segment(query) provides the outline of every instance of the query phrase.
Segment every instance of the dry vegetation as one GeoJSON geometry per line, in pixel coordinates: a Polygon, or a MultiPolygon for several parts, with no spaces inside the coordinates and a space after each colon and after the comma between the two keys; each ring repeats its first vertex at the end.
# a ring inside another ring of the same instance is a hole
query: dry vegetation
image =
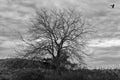
{"type": "Polygon", "coordinates": [[[96,69],[93,70],[85,69],[71,70],[67,71],[63,71],[61,75],[60,75],[53,69],[47,69],[43,67],[44,68],[40,68],[37,66],[35,65],[44,65],[37,62],[31,61],[31,64],[30,62],[29,64],[30,60],[20,59],[15,58],[17,59],[8,59],[2,60],[0,61],[3,66],[1,70],[0,71],[0,80],[120,80],[120,70],[118,69],[104,69],[106,70],[96,69]],[[15,65],[16,64],[18,65],[15,65]]]}

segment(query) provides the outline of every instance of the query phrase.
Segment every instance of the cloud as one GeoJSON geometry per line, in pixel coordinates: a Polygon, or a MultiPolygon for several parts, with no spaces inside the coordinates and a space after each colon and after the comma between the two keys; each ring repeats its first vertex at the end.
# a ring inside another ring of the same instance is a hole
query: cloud
{"type": "Polygon", "coordinates": [[[119,57],[120,49],[120,40],[118,39],[103,39],[99,40],[101,39],[95,39],[97,40],[92,40],[91,43],[90,41],[88,47],[89,45],[90,49],[92,49],[92,53],[91,51],[92,55],[93,55],[98,58],[105,56],[108,56],[119,57]]]}
{"type": "Polygon", "coordinates": [[[19,49],[20,50],[19,48],[18,48],[19,46],[18,45],[21,45],[24,44],[22,41],[19,41],[19,40],[9,40],[9,39],[5,39],[5,40],[3,40],[4,38],[1,37],[0,41],[2,42],[0,43],[0,58],[9,58],[9,57],[15,57],[15,56],[18,56],[17,53],[15,52],[15,49],[19,49]],[[1,40],[2,40],[2,41],[1,40]]]}
{"type": "Polygon", "coordinates": [[[88,60],[90,61],[88,62],[93,64],[90,66],[103,66],[107,65],[120,64],[119,59],[120,61],[120,39],[118,38],[104,38],[100,39],[94,39],[90,41],[88,46],[89,46],[91,50],[92,48],[91,57],[92,55],[92,59],[88,60]]]}
{"type": "Polygon", "coordinates": [[[120,39],[115,38],[113,39],[103,39],[99,40],[101,39],[92,40],[91,42],[92,43],[88,45],[91,47],[102,47],[102,48],[106,47],[119,46],[120,46],[120,39]]]}

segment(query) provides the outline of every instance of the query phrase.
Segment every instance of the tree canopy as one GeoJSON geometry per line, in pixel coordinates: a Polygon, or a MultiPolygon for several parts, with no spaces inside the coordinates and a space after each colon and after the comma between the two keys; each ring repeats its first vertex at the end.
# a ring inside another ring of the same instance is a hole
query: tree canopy
{"type": "Polygon", "coordinates": [[[23,41],[27,44],[28,44],[24,50],[23,50],[25,54],[24,57],[36,60],[38,60],[49,63],[49,64],[53,65],[57,68],[64,67],[72,67],[74,64],[74,62],[78,62],[79,64],[83,64],[83,55],[87,55],[86,54],[84,51],[86,43],[86,38],[90,31],[90,26],[83,17],[80,13],[79,11],[72,9],[65,9],[59,10],[55,9],[51,10],[43,9],[41,9],[36,11],[36,16],[32,21],[28,32],[30,36],[30,37],[27,41],[22,38],[23,41]]]}

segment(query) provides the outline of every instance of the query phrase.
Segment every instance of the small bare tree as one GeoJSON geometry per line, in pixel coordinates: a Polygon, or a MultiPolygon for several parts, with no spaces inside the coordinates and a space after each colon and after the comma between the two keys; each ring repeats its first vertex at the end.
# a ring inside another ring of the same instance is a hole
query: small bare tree
{"type": "Polygon", "coordinates": [[[82,18],[81,13],[77,11],[72,9],[56,10],[39,9],[41,10],[35,12],[37,13],[36,17],[34,21],[32,21],[31,26],[29,29],[30,37],[29,41],[24,41],[26,40],[22,39],[24,42],[28,44],[24,51],[25,53],[24,57],[25,57],[38,60],[49,63],[50,64],[55,66],[58,71],[61,67],[71,67],[73,62],[79,62],[79,64],[83,64],[83,54],[85,54],[84,50],[86,42],[86,36],[90,33],[87,33],[91,31],[89,29],[90,25],[82,18]]]}

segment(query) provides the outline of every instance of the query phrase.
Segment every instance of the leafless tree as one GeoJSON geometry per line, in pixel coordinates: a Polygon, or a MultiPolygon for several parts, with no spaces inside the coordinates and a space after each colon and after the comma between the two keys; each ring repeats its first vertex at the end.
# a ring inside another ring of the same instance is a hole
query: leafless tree
{"type": "Polygon", "coordinates": [[[32,22],[28,32],[30,35],[30,39],[27,41],[22,38],[22,39],[27,45],[28,46],[24,49],[24,53],[25,53],[24,57],[32,59],[38,60],[49,63],[55,66],[57,70],[61,68],[60,67],[72,66],[71,64],[75,62],[79,62],[79,64],[83,64],[83,55],[87,55],[86,54],[84,51],[84,50],[86,43],[86,38],[90,31],[90,26],[83,18],[79,11],[77,11],[73,9],[67,9],[59,10],[53,9],[55,10],[39,9],[41,10],[37,10],[36,13],[37,14],[35,18],[32,22]]]}

